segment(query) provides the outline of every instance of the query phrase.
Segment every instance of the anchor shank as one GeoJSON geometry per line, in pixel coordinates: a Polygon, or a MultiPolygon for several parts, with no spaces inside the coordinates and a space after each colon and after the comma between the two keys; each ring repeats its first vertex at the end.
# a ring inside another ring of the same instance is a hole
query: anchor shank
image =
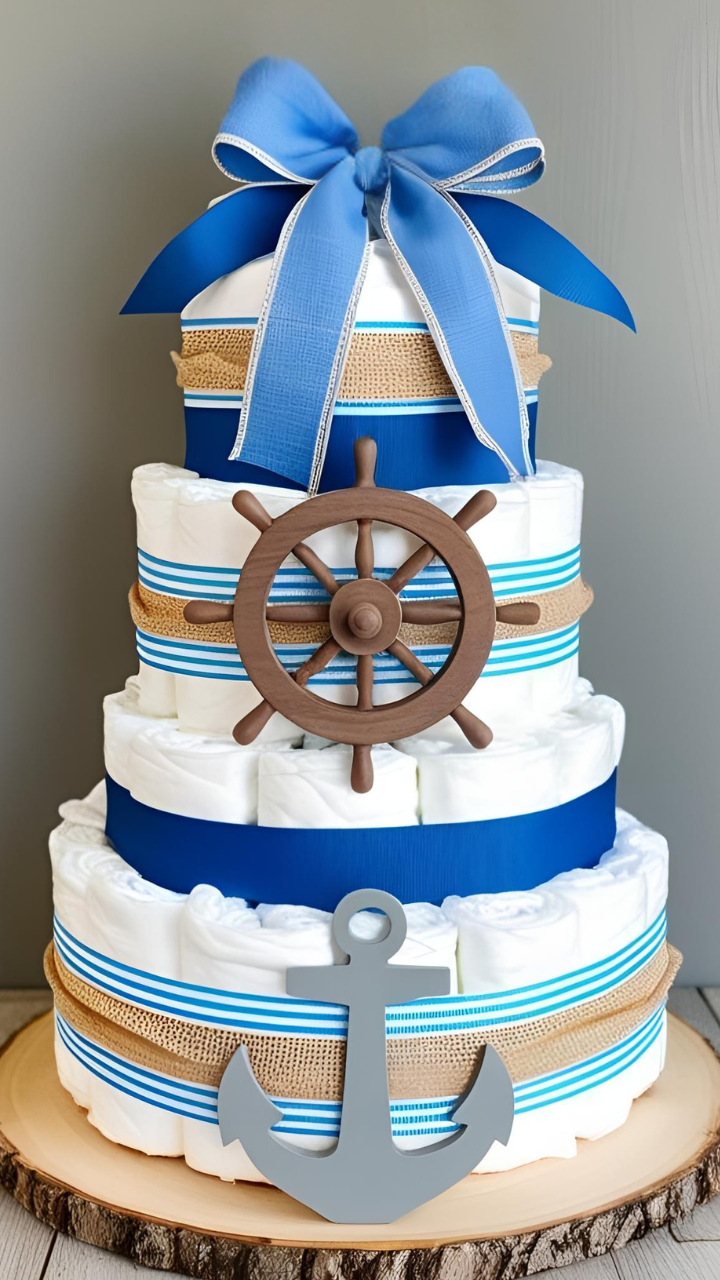
{"type": "Polygon", "coordinates": [[[393,1145],[386,1052],[385,1006],[383,997],[366,989],[362,999],[350,1002],[340,1134],[338,1140],[338,1153],[342,1150],[348,1159],[357,1160],[361,1148],[376,1160],[393,1145]]]}

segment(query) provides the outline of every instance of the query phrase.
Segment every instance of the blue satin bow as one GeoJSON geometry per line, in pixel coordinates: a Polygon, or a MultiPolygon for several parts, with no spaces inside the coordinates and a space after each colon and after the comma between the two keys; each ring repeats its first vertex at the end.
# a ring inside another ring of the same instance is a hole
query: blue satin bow
{"type": "Polygon", "coordinates": [[[147,270],[122,312],[180,311],[203,288],[256,257],[275,251],[274,264],[251,352],[236,443],[230,456],[284,475],[314,491],[318,485],[334,408],[366,268],[371,229],[384,235],[424,314],[444,364],[477,439],[497,452],[511,476],[532,473],[525,397],[493,270],[492,258],[555,294],[613,316],[634,329],[633,318],[620,292],[578,249],[539,218],[499,196],[530,186],[542,176],[545,152],[522,105],[489,68],[466,67],[431,86],[410,109],[384,126],[381,147],[362,147],[351,122],[309,71],[289,60],[264,58],[251,65],[241,78],[212,150],[216,163],[226,175],[246,185],[219,201],[168,244],[147,270]]]}

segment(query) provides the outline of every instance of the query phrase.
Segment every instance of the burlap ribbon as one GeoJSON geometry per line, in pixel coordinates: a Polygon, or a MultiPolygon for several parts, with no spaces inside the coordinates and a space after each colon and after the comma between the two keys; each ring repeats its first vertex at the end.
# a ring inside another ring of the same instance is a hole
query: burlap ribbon
{"type": "MultiPolygon", "coordinates": [[[[246,1032],[204,1025],[140,1008],[98,990],[72,974],[62,963],[51,942],[45,954],[45,971],[59,1011],[74,1028],[98,1045],[142,1067],[197,1084],[218,1086],[226,1065],[239,1043],[246,1044],[258,1082],[270,1096],[331,1101],[342,1098],[345,1041],[322,1037],[246,1032]]],[[[612,990],[580,1006],[521,1023],[503,1023],[478,1031],[388,1038],[388,1073],[391,1099],[458,1096],[469,1084],[481,1045],[491,1042],[503,1057],[514,1082],[532,1080],[588,1059],[620,1042],[640,1026],[663,1004],[682,960],[677,950],[664,944],[638,973],[612,990]]]]}
{"type": "MultiPolygon", "coordinates": [[[[154,635],[210,643],[235,644],[232,622],[222,622],[199,626],[188,623],[183,616],[186,599],[151,591],[136,581],[129,594],[131,615],[136,626],[154,635]]],[[[536,602],[540,609],[540,621],[532,626],[519,626],[500,622],[496,623],[495,639],[526,638],[559,630],[576,622],[592,603],[593,591],[580,576],[564,587],[535,595],[520,595],[512,599],[536,602]]],[[[322,643],[330,634],[327,624],[295,624],[271,622],[268,627],[273,644],[322,643]]],[[[399,637],[410,646],[434,644],[452,645],[457,631],[457,622],[432,625],[402,624],[399,637]]]]}
{"type": "MultiPolygon", "coordinates": [[[[339,389],[340,400],[395,400],[455,397],[457,393],[443,365],[430,332],[357,331],[353,334],[339,389]]],[[[255,328],[218,328],[209,326],[184,331],[181,355],[171,353],[176,369],[178,386],[194,390],[243,391],[255,328]]],[[[531,334],[512,332],[511,337],[523,386],[527,388],[536,387],[541,377],[552,365],[549,357],[539,354],[537,337],[531,334]]]]}

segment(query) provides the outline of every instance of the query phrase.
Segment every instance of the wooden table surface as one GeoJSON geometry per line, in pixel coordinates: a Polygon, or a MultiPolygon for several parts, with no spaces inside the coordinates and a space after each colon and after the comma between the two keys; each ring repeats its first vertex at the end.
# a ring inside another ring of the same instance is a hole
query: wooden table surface
{"type": "MultiPolygon", "coordinates": [[[[720,1197],[688,1218],[609,1255],[562,1269],[563,1280],[720,1280],[720,1197]]],[[[0,1280],[128,1280],[132,1277],[173,1280],[169,1272],[151,1271],[52,1231],[19,1206],[11,1197],[0,1190],[0,1280]]],[[[698,990],[678,988],[671,993],[670,1007],[693,1024],[720,1051],[720,988],[698,990]]],[[[0,991],[0,1043],[28,1020],[50,1006],[50,994],[45,991],[0,991]]]]}

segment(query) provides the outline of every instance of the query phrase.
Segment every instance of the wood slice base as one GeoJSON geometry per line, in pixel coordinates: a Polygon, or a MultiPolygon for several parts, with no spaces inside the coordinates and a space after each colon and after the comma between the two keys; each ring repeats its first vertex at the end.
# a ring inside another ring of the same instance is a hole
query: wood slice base
{"type": "Polygon", "coordinates": [[[720,1188],[720,1061],[702,1037],[680,1019],[670,1016],[667,1065],[658,1083],[634,1105],[626,1125],[598,1142],[580,1141],[575,1160],[546,1160],[506,1173],[469,1177],[446,1193],[390,1226],[344,1227],[326,1222],[273,1187],[248,1183],[228,1184],[189,1169],[182,1160],[147,1156],[113,1144],[96,1131],[60,1085],[55,1071],[51,1015],[44,1015],[19,1032],[0,1055],[0,1183],[37,1217],[67,1234],[150,1266],[208,1280],[325,1280],[355,1280],[361,1271],[374,1278],[421,1277],[525,1276],[609,1251],[706,1203],[720,1188]]]}

